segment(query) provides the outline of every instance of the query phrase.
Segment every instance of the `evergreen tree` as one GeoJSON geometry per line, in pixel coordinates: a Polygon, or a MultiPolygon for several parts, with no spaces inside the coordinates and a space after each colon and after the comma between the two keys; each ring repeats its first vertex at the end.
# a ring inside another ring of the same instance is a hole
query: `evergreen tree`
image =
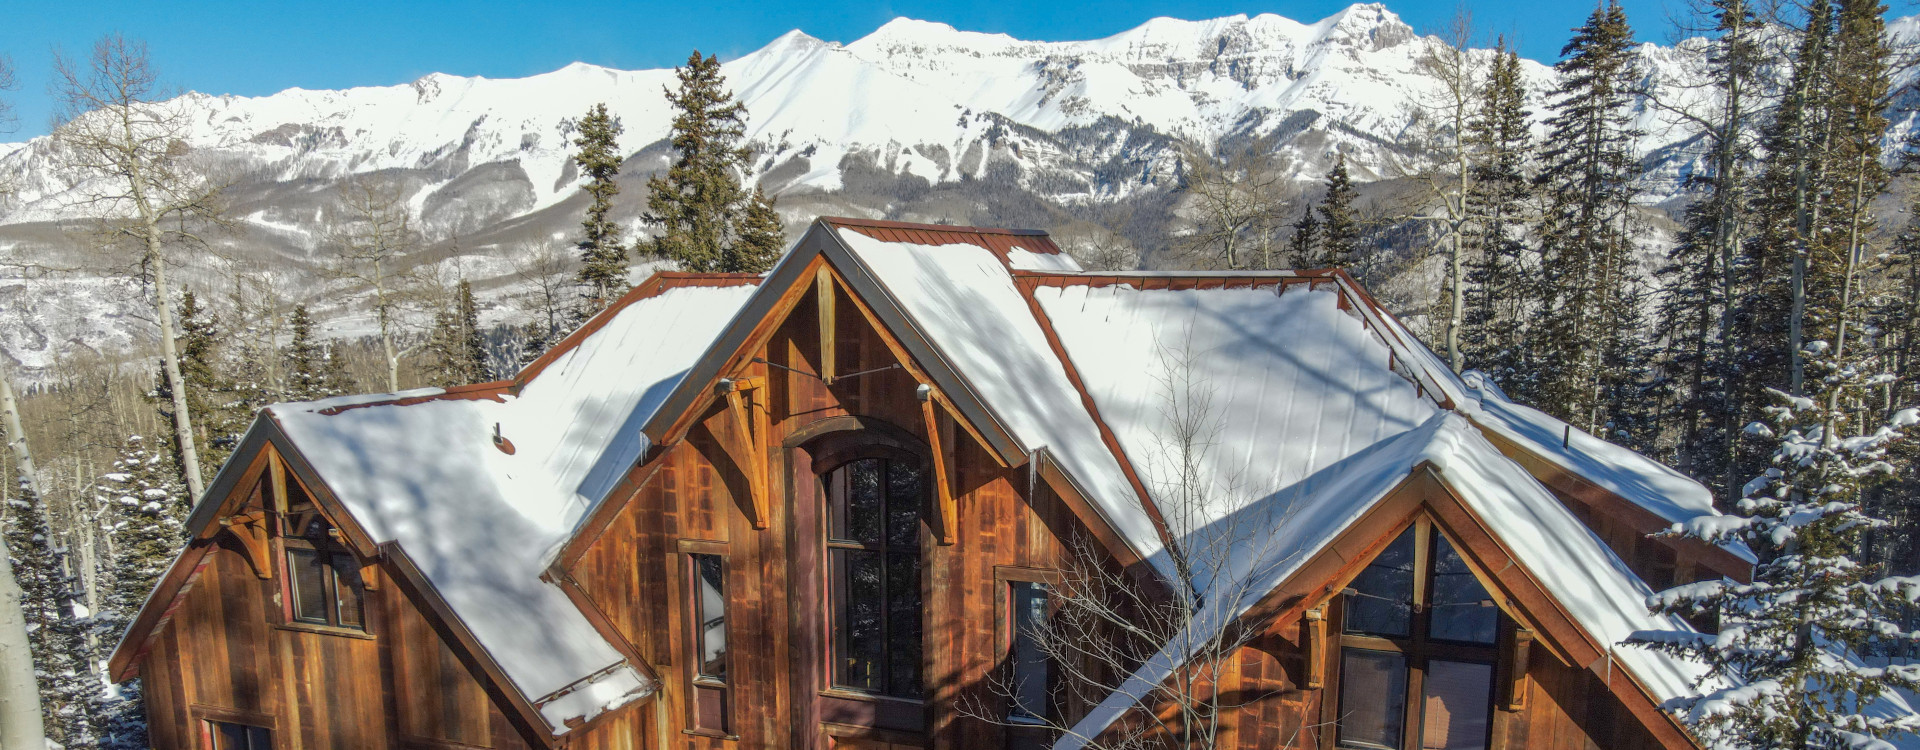
{"type": "Polygon", "coordinates": [[[1294,232],[1291,242],[1291,250],[1295,263],[1308,267],[1315,267],[1320,260],[1319,247],[1321,235],[1321,226],[1312,206],[1308,206],[1299,220],[1293,224],[1294,232]]]}
{"type": "Polygon", "coordinates": [[[579,149],[572,161],[589,179],[585,190],[592,199],[582,222],[583,238],[578,244],[582,262],[577,278],[583,289],[581,319],[587,317],[609,305],[626,291],[630,260],[621,236],[623,227],[609,217],[613,198],[620,191],[616,179],[622,160],[617,141],[623,130],[619,119],[608,114],[605,103],[596,104],[573,125],[578,134],[573,143],[579,149]]]}
{"type": "Polygon", "coordinates": [[[357,393],[361,390],[348,368],[347,355],[343,344],[337,340],[328,344],[322,385],[329,395],[337,395],[357,393]]]}
{"type": "Polygon", "coordinates": [[[785,249],[784,229],[771,197],[767,196],[762,188],[756,185],[748,202],[747,208],[739,226],[738,238],[728,260],[727,272],[763,273],[771,269],[785,249]]]}
{"type": "Polygon", "coordinates": [[[67,747],[84,747],[97,737],[95,710],[101,683],[93,668],[87,636],[90,625],[87,612],[79,604],[65,549],[56,542],[48,524],[44,503],[23,479],[7,498],[4,531],[14,573],[23,595],[21,605],[28,629],[32,655],[49,737],[67,747]]]}
{"type": "MultiPolygon", "coordinates": [[[[197,452],[201,465],[218,469],[235,446],[231,435],[234,420],[230,415],[220,413],[231,388],[221,376],[218,322],[209,310],[199,304],[197,297],[192,291],[185,291],[175,312],[179,335],[176,342],[181,377],[187,391],[185,401],[193,418],[197,452]]],[[[158,386],[152,396],[162,417],[171,421],[174,401],[166,377],[156,377],[158,386]]],[[[177,439],[170,444],[172,459],[185,480],[184,455],[177,439]]]]}
{"type": "MultiPolygon", "coordinates": [[[[97,624],[97,639],[104,651],[116,645],[184,543],[180,512],[183,490],[168,470],[167,458],[150,450],[141,436],[132,436],[125,442],[111,472],[103,476],[95,489],[110,512],[107,530],[114,552],[97,624]]],[[[148,748],[140,682],[136,680],[118,685],[100,700],[101,746],[110,750],[134,750],[148,748]]]]}
{"type": "Polygon", "coordinates": [[[1632,404],[1616,399],[1633,390],[1623,381],[1633,375],[1614,366],[1622,360],[1608,356],[1624,348],[1632,336],[1629,279],[1633,272],[1630,229],[1633,183],[1639,168],[1630,151],[1634,136],[1629,106],[1635,74],[1631,54],[1632,33],[1617,1],[1596,9],[1563,51],[1556,94],[1537,182],[1547,202],[1536,232],[1541,245],[1544,292],[1539,324],[1530,330],[1528,347],[1536,351],[1540,381],[1535,403],[1546,412],[1594,432],[1602,432],[1614,409],[1632,404]]]}
{"type": "Polygon", "coordinates": [[[291,339],[285,353],[286,390],[285,397],[288,401],[310,401],[334,395],[326,382],[326,351],[314,337],[314,322],[305,304],[295,306],[289,320],[291,339]]]}
{"type": "Polygon", "coordinates": [[[486,352],[482,332],[479,328],[477,309],[470,282],[463,280],[458,283],[453,309],[439,312],[429,336],[428,348],[434,359],[434,367],[430,379],[433,385],[447,387],[487,381],[486,352]]]}
{"type": "Polygon", "coordinates": [[[1358,259],[1359,228],[1353,205],[1356,195],[1343,154],[1339,154],[1327,177],[1327,192],[1319,207],[1322,225],[1318,266],[1352,268],[1358,259]]]}
{"type": "Polygon", "coordinates": [[[1666,338],[1664,364],[1672,384],[1675,403],[1667,410],[1668,431],[1675,436],[1678,469],[1712,484],[1723,478],[1739,422],[1732,379],[1745,342],[1732,331],[1741,284],[1744,238],[1751,228],[1743,210],[1749,199],[1753,171],[1752,94],[1760,85],[1759,68],[1764,52],[1757,37],[1760,27],[1746,0],[1710,0],[1718,34],[1708,60],[1719,99],[1702,133],[1709,145],[1703,170],[1689,175],[1682,187],[1699,197],[1687,207],[1678,239],[1658,273],[1664,290],[1659,305],[1659,325],[1666,338]]]}
{"type": "Polygon", "coordinates": [[[1472,190],[1468,196],[1469,214],[1474,217],[1476,231],[1468,236],[1469,270],[1463,345],[1469,365],[1490,374],[1506,391],[1524,400],[1533,398],[1532,369],[1525,343],[1539,291],[1539,265],[1532,249],[1521,240],[1531,186],[1527,170],[1532,144],[1519,56],[1502,39],[1484,85],[1480,87],[1481,107],[1469,125],[1469,145],[1472,150],[1472,190]]]}
{"type": "Polygon", "coordinates": [[[1876,646],[1920,640],[1901,625],[1901,615],[1920,595],[1920,579],[1880,579],[1878,566],[1860,564],[1853,559],[1866,532],[1885,523],[1862,512],[1861,489],[1888,473],[1887,451],[1920,417],[1912,408],[1897,412],[1889,422],[1876,426],[1858,418],[1860,403],[1889,377],[1859,363],[1845,363],[1836,348],[1816,340],[1804,352],[1810,389],[1806,396],[1775,389],[1767,423],[1756,422],[1745,429],[1750,437],[1773,444],[1771,465],[1746,485],[1734,516],[1704,516],[1667,533],[1715,543],[1739,539],[1757,552],[1762,560],[1748,585],[1721,579],[1686,584],[1652,596],[1648,604],[1657,612],[1715,619],[1719,633],[1638,632],[1630,642],[1701,662],[1726,682],[1710,683],[1702,696],[1678,701],[1694,730],[1712,748],[1879,748],[1867,740],[1920,731],[1920,717],[1875,715],[1866,708],[1889,689],[1920,690],[1920,672],[1909,667],[1868,668],[1854,656],[1876,646]]]}
{"type": "Polygon", "coordinates": [[[744,137],[746,110],[726,89],[718,59],[695,52],[677,73],[678,89],[666,92],[675,112],[670,140],[675,156],[667,174],[650,179],[646,220],[660,228],[660,234],[651,240],[651,254],[676,261],[685,270],[699,272],[727,271],[757,273],[767,271],[778,256],[780,241],[772,239],[768,227],[777,222],[770,200],[744,189],[739,176],[746,170],[751,152],[740,144],[744,137]]]}

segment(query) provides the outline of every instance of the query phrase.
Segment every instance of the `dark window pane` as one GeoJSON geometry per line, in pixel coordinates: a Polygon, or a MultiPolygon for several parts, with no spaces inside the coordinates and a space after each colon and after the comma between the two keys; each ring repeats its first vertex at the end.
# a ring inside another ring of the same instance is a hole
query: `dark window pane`
{"type": "Polygon", "coordinates": [[[722,560],[718,555],[691,555],[695,571],[695,611],[699,626],[700,651],[697,663],[700,676],[724,680],[726,675],[727,632],[726,627],[726,607],[722,560]]]}
{"type": "Polygon", "coordinates": [[[212,750],[271,750],[270,732],[265,728],[222,722],[208,722],[213,744],[212,750]]]}
{"type": "Polygon", "coordinates": [[[364,619],[359,566],[351,555],[335,554],[333,558],[336,583],[336,595],[338,611],[338,625],[360,629],[364,629],[364,619]]]}
{"type": "Polygon", "coordinates": [[[1010,607],[1013,631],[1013,639],[1011,659],[1013,668],[1011,718],[1015,721],[1038,721],[1047,717],[1050,666],[1041,647],[1039,634],[1047,620],[1048,594],[1045,584],[1013,581],[1010,585],[1010,607]]]}
{"type": "Polygon", "coordinates": [[[921,635],[920,562],[917,552],[889,552],[888,559],[888,685],[886,690],[889,694],[906,697],[920,697],[921,635]]]}
{"type": "Polygon", "coordinates": [[[290,548],[286,551],[288,563],[292,600],[291,607],[294,618],[299,621],[320,624],[329,624],[328,606],[325,597],[325,591],[330,579],[322,558],[314,550],[290,548]]]}
{"type": "Polygon", "coordinates": [[[883,625],[884,591],[879,553],[858,550],[830,549],[837,585],[839,616],[836,622],[836,685],[877,692],[883,688],[883,655],[885,644],[883,625]]]}
{"type": "Polygon", "coordinates": [[[1347,649],[1342,652],[1339,716],[1337,727],[1340,747],[1399,749],[1401,742],[1406,694],[1407,669],[1403,657],[1392,653],[1347,649]]]}
{"type": "Polygon", "coordinates": [[[1429,662],[1423,684],[1423,721],[1421,750],[1485,750],[1489,733],[1493,667],[1487,664],[1435,661],[1429,662]]]}
{"type": "Polygon", "coordinates": [[[922,473],[917,466],[904,462],[888,462],[887,467],[887,524],[886,541],[889,546],[916,546],[919,542],[919,527],[920,511],[923,502],[922,485],[922,473]]]}
{"type": "Polygon", "coordinates": [[[1348,587],[1356,593],[1346,596],[1345,631],[1349,632],[1404,637],[1410,635],[1414,568],[1414,530],[1410,528],[1378,555],[1353,581],[1348,587]]]}
{"type": "Polygon", "coordinates": [[[1495,642],[1499,613],[1488,594],[1460,556],[1442,535],[1435,534],[1436,547],[1433,579],[1431,628],[1430,637],[1441,640],[1490,644],[1495,642]]]}
{"type": "Polygon", "coordinates": [[[879,459],[862,459],[850,463],[835,471],[829,483],[831,489],[837,490],[832,517],[834,525],[831,531],[834,539],[877,545],[881,540],[882,504],[882,485],[885,462],[879,459]]]}

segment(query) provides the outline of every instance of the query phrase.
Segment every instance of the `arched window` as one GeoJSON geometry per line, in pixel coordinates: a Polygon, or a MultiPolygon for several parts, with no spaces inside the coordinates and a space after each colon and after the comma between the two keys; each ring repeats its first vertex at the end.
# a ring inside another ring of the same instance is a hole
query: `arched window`
{"type": "Polygon", "coordinates": [[[920,463],[905,456],[872,456],[846,461],[822,475],[827,504],[826,545],[831,634],[830,660],[833,687],[889,696],[913,698],[921,697],[921,511],[925,503],[924,473],[920,463]]]}
{"type": "Polygon", "coordinates": [[[1503,620],[1491,597],[1444,535],[1424,519],[1401,534],[1355,578],[1344,593],[1338,669],[1337,747],[1371,750],[1485,750],[1489,742],[1498,656],[1496,645],[1503,620]]]}

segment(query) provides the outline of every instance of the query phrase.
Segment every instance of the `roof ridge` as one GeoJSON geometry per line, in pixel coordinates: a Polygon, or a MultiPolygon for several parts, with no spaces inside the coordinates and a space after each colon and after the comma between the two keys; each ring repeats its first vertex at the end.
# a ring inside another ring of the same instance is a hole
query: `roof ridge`
{"type": "Polygon", "coordinates": [[[1022,236],[1051,236],[1045,230],[970,226],[962,225],[907,222],[849,217],[822,216],[816,220],[835,226],[878,228],[951,232],[1022,236]]]}
{"type": "Polygon", "coordinates": [[[764,277],[758,274],[705,272],[657,271],[595,314],[509,379],[511,389],[516,390],[523,387],[562,355],[573,349],[628,307],[639,301],[651,298],[671,289],[707,286],[733,286],[751,284],[758,285],[764,277]]]}

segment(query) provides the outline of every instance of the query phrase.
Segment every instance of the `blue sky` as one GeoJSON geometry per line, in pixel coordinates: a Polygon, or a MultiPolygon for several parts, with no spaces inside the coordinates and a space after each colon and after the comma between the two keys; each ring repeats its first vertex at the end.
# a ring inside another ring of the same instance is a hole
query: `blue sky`
{"type": "MultiPolygon", "coordinates": [[[[52,105],[47,93],[52,49],[80,56],[103,33],[117,31],[146,41],[167,85],[216,94],[262,95],[292,87],[325,88],[402,83],[431,72],[513,78],[549,71],[577,60],[618,68],[652,68],[678,64],[694,47],[727,58],[750,52],[792,28],[832,41],[853,41],[897,15],[946,22],[964,30],[1007,33],[1023,39],[1064,40],[1097,38],[1123,31],[1158,15],[1191,19],[1269,12],[1311,22],[1347,6],[1347,0],[1106,0],[1097,3],[898,0],[726,0],[673,2],[386,2],[278,0],[154,2],[150,0],[12,0],[0,13],[0,52],[14,59],[21,85],[9,95],[18,113],[17,130],[0,141],[45,134],[52,105]]],[[[1550,62],[1593,5],[1583,0],[1505,0],[1470,5],[1479,29],[1516,36],[1527,57],[1550,62]]],[[[1671,35],[1669,7],[1678,9],[1680,0],[1626,0],[1626,7],[1642,41],[1667,41],[1671,35]]],[[[1389,0],[1388,6],[1423,33],[1439,28],[1458,8],[1456,0],[1389,0]]],[[[1911,13],[1911,0],[1894,0],[1894,13],[1911,13]]]]}

